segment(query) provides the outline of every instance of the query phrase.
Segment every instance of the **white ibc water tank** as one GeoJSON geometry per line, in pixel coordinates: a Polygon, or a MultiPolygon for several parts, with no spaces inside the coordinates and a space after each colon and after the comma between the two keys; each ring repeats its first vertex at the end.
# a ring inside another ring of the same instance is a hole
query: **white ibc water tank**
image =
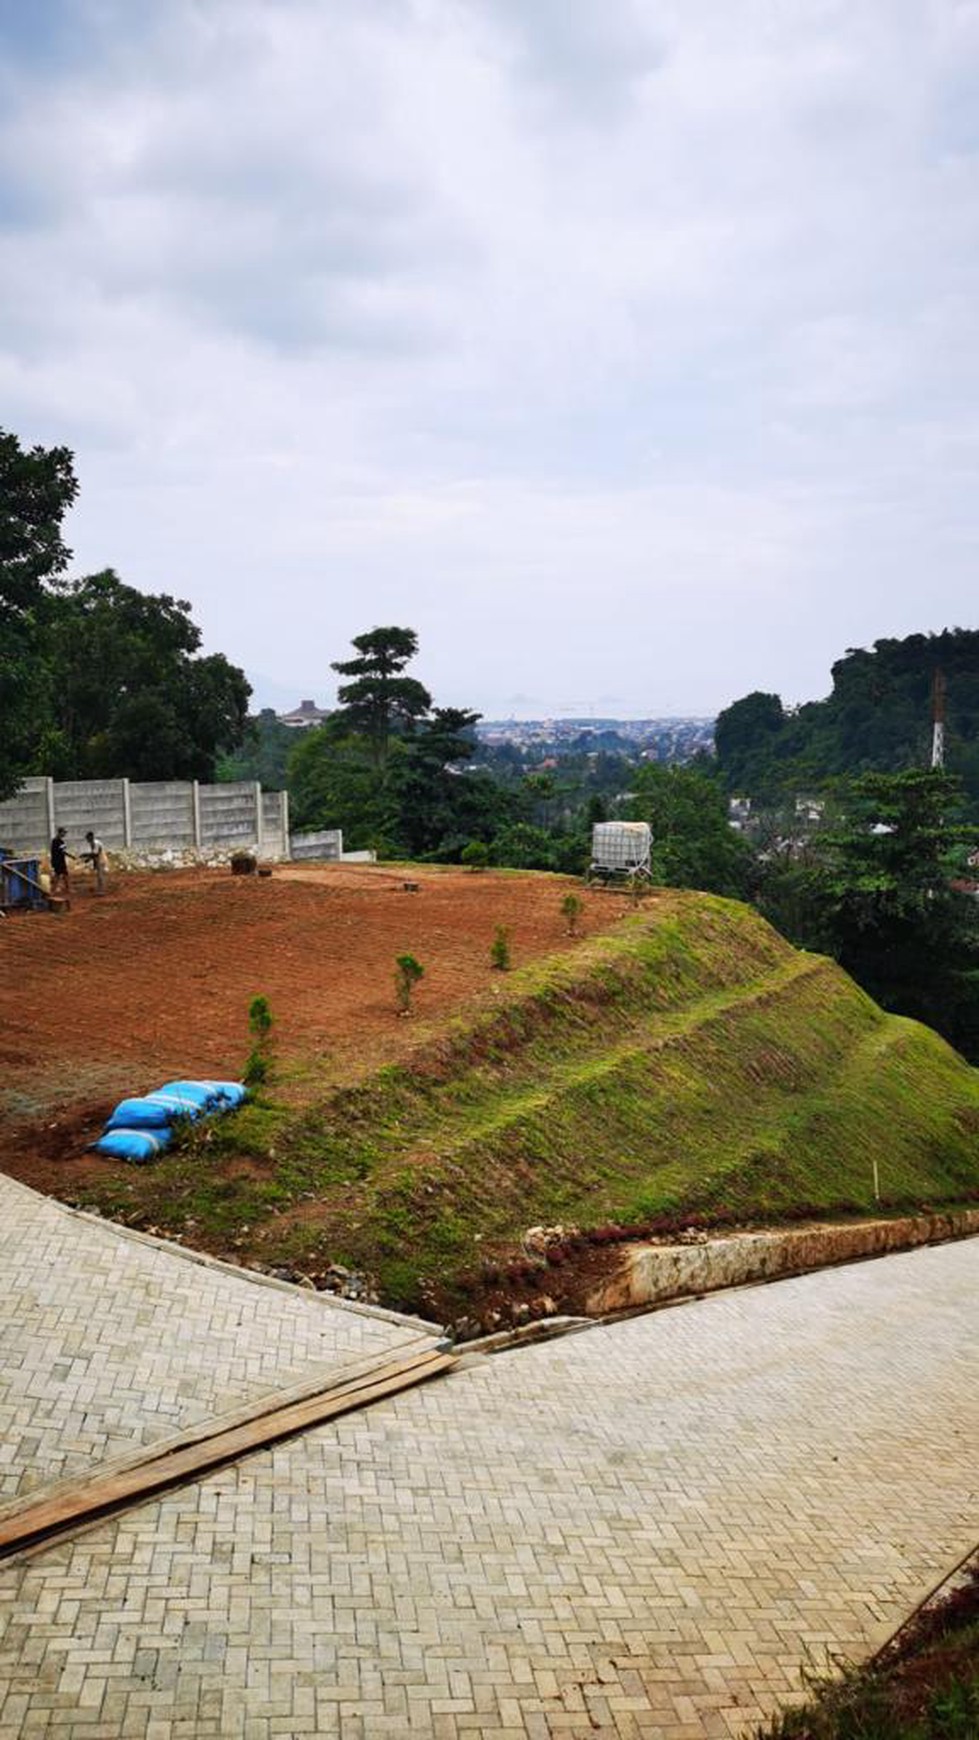
{"type": "Polygon", "coordinates": [[[592,838],[592,862],[595,867],[612,871],[630,872],[649,869],[652,838],[649,823],[615,821],[594,824],[592,838]]]}

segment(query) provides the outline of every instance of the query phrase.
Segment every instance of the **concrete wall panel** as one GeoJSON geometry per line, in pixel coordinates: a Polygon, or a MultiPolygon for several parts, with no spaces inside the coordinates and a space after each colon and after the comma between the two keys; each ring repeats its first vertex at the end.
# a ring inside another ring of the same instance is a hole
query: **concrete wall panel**
{"type": "Polygon", "coordinates": [[[69,850],[84,850],[84,833],[91,828],[109,850],[122,848],[125,844],[124,785],[123,780],[56,782],[54,789],[56,823],[67,829],[69,850]]]}
{"type": "Polygon", "coordinates": [[[253,782],[243,782],[200,787],[201,843],[205,850],[219,844],[246,847],[257,845],[259,832],[256,799],[256,788],[253,782]]]}
{"type": "Polygon", "coordinates": [[[193,787],[189,782],[154,782],[134,784],[130,787],[132,819],[132,849],[137,850],[143,846],[193,847],[195,843],[193,787]]]}
{"type": "MultiPolygon", "coordinates": [[[[161,853],[210,857],[241,848],[260,848],[263,858],[289,858],[288,801],[286,792],[264,792],[252,782],[197,786],[187,781],[131,783],[128,788],[131,834],[126,849],[126,780],[59,782],[51,787],[55,824],[67,828],[69,850],[84,850],[84,833],[91,827],[112,853],[128,850],[129,861],[137,861],[142,851],[154,859],[161,853]]],[[[47,854],[52,830],[48,807],[49,782],[40,776],[26,781],[23,790],[0,806],[0,846],[22,856],[47,854]]]]}
{"type": "Polygon", "coordinates": [[[343,841],[342,830],[323,830],[323,831],[299,833],[291,835],[290,846],[291,857],[296,860],[339,860],[343,853],[343,841]]]}
{"type": "Polygon", "coordinates": [[[22,790],[13,797],[0,805],[0,846],[15,855],[34,856],[47,851],[50,842],[46,779],[40,777],[27,780],[22,790]]]}

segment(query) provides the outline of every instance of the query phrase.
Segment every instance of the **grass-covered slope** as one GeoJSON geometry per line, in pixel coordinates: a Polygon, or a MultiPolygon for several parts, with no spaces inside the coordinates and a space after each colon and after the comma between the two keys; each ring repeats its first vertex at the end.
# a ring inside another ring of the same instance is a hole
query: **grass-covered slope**
{"type": "Polygon", "coordinates": [[[747,907],[694,894],[666,898],[567,955],[501,978],[499,1002],[487,1013],[426,1040],[410,1065],[383,1070],[357,1086],[334,1091],[300,1114],[270,1105],[251,1106],[201,1152],[166,1160],[153,1174],[154,1218],[175,1224],[165,1205],[178,1193],[201,1234],[230,1233],[255,1256],[315,1268],[334,1260],[372,1271],[390,1302],[419,1303],[423,1278],[453,1281],[507,1251],[534,1223],[649,1225],[665,1216],[727,1221],[874,1209],[875,1164],[882,1201],[892,1206],[967,1200],[979,1194],[979,1077],[931,1030],[884,1014],[830,961],[796,952],[747,907]]]}

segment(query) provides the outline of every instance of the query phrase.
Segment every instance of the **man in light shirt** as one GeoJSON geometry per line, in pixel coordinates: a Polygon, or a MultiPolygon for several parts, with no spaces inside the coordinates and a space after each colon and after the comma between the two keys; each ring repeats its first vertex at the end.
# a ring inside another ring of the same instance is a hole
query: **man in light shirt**
{"type": "Polygon", "coordinates": [[[106,888],[107,856],[102,842],[94,835],[94,831],[88,830],[85,836],[89,850],[81,854],[82,859],[92,864],[95,874],[96,882],[95,891],[96,895],[104,895],[106,888]]]}

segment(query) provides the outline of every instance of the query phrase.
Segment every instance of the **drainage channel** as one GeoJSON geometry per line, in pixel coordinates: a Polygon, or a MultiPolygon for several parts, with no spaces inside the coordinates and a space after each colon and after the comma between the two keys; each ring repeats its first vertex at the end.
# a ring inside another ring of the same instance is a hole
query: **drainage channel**
{"type": "Polygon", "coordinates": [[[231,1463],[244,1456],[447,1373],[461,1363],[456,1355],[428,1342],[417,1351],[345,1368],[327,1379],[323,1373],[304,1384],[263,1398],[260,1402],[219,1416],[134,1456],[107,1463],[85,1478],[68,1480],[46,1490],[43,1495],[26,1497],[0,1510],[0,1560],[51,1543],[94,1522],[231,1463]]]}

